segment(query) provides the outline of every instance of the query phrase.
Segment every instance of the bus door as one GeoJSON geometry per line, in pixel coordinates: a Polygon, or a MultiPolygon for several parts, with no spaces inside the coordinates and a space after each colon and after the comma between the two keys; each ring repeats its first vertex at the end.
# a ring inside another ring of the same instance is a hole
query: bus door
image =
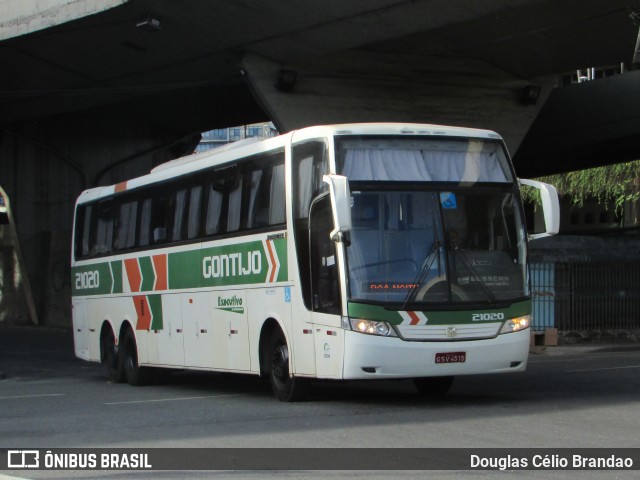
{"type": "Polygon", "coordinates": [[[331,378],[340,378],[342,374],[342,365],[344,340],[341,325],[342,304],[341,297],[341,287],[337,252],[338,244],[331,239],[331,233],[334,229],[334,225],[330,195],[325,195],[315,200],[311,207],[309,223],[310,233],[310,254],[312,306],[312,321],[314,325],[314,337],[316,356],[316,369],[318,377],[331,378]]]}

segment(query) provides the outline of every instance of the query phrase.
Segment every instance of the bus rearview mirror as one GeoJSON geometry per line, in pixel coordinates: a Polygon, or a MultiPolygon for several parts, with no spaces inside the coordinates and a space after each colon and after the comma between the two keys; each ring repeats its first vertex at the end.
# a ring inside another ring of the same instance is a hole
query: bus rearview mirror
{"type": "Polygon", "coordinates": [[[520,184],[529,186],[539,190],[543,211],[545,226],[545,232],[541,233],[528,235],[529,240],[533,240],[557,234],[559,232],[560,220],[560,211],[558,195],[555,187],[549,184],[533,180],[525,179],[519,179],[520,184]]]}
{"type": "Polygon", "coordinates": [[[323,181],[329,185],[330,196],[331,200],[334,224],[334,230],[330,233],[330,237],[335,241],[341,241],[345,238],[345,234],[351,230],[351,197],[348,180],[345,176],[331,174],[323,176],[323,181]]]}

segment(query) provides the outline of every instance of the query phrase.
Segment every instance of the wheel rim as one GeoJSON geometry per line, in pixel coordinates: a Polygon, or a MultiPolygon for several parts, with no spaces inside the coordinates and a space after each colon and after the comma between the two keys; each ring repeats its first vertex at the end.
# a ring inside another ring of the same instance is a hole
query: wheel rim
{"type": "Polygon", "coordinates": [[[131,341],[127,342],[125,363],[125,367],[128,372],[132,372],[135,367],[137,363],[137,359],[135,357],[134,347],[131,341]]]}
{"type": "Polygon", "coordinates": [[[275,379],[282,383],[286,383],[289,379],[289,357],[287,344],[279,343],[274,348],[272,360],[272,369],[275,379]]]}
{"type": "Polygon", "coordinates": [[[106,361],[109,367],[113,369],[117,368],[118,358],[117,346],[115,344],[115,339],[111,333],[105,341],[106,357],[106,361]]]}

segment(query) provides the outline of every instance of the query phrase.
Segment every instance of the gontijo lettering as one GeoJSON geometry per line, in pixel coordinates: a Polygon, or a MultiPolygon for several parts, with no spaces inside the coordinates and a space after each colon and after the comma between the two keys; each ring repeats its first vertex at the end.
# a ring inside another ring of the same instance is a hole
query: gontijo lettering
{"type": "Polygon", "coordinates": [[[202,265],[202,273],[204,278],[216,278],[260,274],[262,267],[262,257],[260,251],[250,251],[245,254],[241,253],[208,256],[203,258],[202,265]]]}

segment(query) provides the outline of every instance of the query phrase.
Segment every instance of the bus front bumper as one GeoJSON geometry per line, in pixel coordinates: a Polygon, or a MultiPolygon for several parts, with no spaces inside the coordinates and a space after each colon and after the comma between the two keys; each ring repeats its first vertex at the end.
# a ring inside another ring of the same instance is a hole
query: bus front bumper
{"type": "Polygon", "coordinates": [[[527,363],[530,339],[530,328],[523,331],[499,335],[495,338],[479,340],[442,342],[414,341],[405,341],[399,338],[368,335],[350,331],[345,332],[343,379],[379,379],[469,375],[525,371],[527,363]]]}

